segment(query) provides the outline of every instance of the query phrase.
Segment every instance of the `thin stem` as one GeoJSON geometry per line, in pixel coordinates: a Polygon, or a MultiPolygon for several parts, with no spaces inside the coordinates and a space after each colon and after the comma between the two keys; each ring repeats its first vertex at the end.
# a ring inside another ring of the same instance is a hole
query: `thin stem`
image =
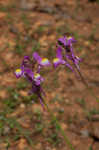
{"type": "Polygon", "coordinates": [[[71,150],[75,150],[71,143],[66,135],[64,131],[61,127],[57,119],[53,114],[49,108],[47,103],[43,100],[44,103],[48,111],[55,122],[57,126],[60,130],[62,135],[63,136],[65,141],[68,145],[71,150]]]}
{"type": "Polygon", "coordinates": [[[40,103],[44,111],[45,111],[45,107],[42,101],[42,98],[38,98],[40,99],[40,103]]]}
{"type": "Polygon", "coordinates": [[[85,86],[86,88],[87,86],[87,88],[93,97],[96,98],[96,101],[99,102],[99,98],[97,98],[97,97],[94,93],[92,89],[88,84],[84,78],[76,65],[74,64],[76,69],[80,76],[81,80],[85,86]]]}

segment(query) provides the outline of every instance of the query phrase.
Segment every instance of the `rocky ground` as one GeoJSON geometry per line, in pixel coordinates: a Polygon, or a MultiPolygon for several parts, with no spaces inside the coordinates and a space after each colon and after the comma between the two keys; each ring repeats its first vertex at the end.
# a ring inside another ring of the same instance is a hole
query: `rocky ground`
{"type": "Polygon", "coordinates": [[[68,32],[70,35],[74,36],[77,41],[75,45],[75,54],[84,60],[80,64],[81,73],[86,81],[93,90],[93,92],[88,90],[82,81],[78,80],[75,76],[69,69],[62,66],[55,70],[52,68],[46,69],[42,73],[45,78],[45,81],[43,86],[46,93],[46,100],[52,112],[56,116],[69,139],[76,150],[99,150],[99,54],[98,50],[99,46],[99,0],[62,0],[45,0],[32,0],[24,1],[1,0],[0,3],[0,150],[70,150],[68,146],[65,142],[54,121],[53,122],[50,115],[47,111],[43,111],[38,99],[34,97],[37,101],[33,102],[33,96],[28,96],[29,86],[23,79],[16,79],[14,75],[15,68],[19,67],[24,55],[30,55],[36,50],[41,56],[45,56],[52,60],[55,56],[57,39],[68,32]],[[50,71],[52,69],[55,71],[50,71]]]}

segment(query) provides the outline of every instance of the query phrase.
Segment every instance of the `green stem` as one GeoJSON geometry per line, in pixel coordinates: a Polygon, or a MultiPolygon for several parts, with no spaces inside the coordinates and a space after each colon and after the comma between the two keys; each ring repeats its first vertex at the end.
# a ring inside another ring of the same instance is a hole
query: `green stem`
{"type": "Polygon", "coordinates": [[[80,76],[81,80],[85,86],[91,94],[96,100],[98,102],[99,102],[99,98],[97,98],[97,97],[94,93],[92,89],[88,84],[84,78],[79,70],[75,64],[75,67],[80,76]]]}
{"type": "Polygon", "coordinates": [[[71,143],[66,135],[64,131],[61,127],[57,119],[53,114],[49,108],[47,103],[43,100],[44,103],[46,107],[52,118],[55,122],[57,126],[60,130],[62,135],[63,136],[66,143],[67,145],[68,143],[68,145],[71,150],[75,150],[71,143]]]}

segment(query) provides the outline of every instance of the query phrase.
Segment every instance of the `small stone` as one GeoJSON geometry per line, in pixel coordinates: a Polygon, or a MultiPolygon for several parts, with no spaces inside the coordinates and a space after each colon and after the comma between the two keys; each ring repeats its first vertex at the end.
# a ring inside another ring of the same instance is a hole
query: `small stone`
{"type": "Polygon", "coordinates": [[[56,11],[53,7],[45,6],[43,7],[38,9],[38,11],[45,13],[51,14],[56,13],[56,11]]]}
{"type": "Polygon", "coordinates": [[[52,150],[48,145],[45,150],[52,150]]]}
{"type": "Polygon", "coordinates": [[[10,133],[10,128],[7,126],[5,126],[4,129],[3,134],[6,135],[10,133]]]}
{"type": "MultiPolygon", "coordinates": [[[[92,121],[99,121],[99,114],[95,114],[97,115],[93,115],[91,118],[92,121]]],[[[99,86],[99,85],[98,84],[98,86],[99,86]]]]}
{"type": "Polygon", "coordinates": [[[25,36],[24,39],[25,42],[29,41],[29,37],[27,36],[25,36]]]}
{"type": "Polygon", "coordinates": [[[82,137],[89,137],[90,135],[89,131],[86,129],[85,130],[81,130],[80,133],[82,137]]]}
{"type": "Polygon", "coordinates": [[[15,33],[13,34],[17,34],[18,33],[18,29],[16,27],[12,26],[10,28],[10,32],[15,33]]]}
{"type": "Polygon", "coordinates": [[[33,10],[36,6],[37,5],[33,2],[31,2],[27,0],[21,0],[20,7],[22,9],[26,11],[29,10],[33,10]]]}
{"type": "Polygon", "coordinates": [[[65,99],[65,103],[68,105],[72,103],[71,102],[69,99],[65,99]]]}
{"type": "Polygon", "coordinates": [[[21,103],[23,104],[20,104],[20,108],[25,108],[25,104],[21,103]]]}
{"type": "Polygon", "coordinates": [[[57,111],[59,111],[59,113],[64,113],[64,108],[61,108],[57,111]]]}
{"type": "Polygon", "coordinates": [[[99,138],[99,122],[95,122],[97,123],[92,123],[91,130],[91,135],[97,138],[98,140],[99,138]]]}

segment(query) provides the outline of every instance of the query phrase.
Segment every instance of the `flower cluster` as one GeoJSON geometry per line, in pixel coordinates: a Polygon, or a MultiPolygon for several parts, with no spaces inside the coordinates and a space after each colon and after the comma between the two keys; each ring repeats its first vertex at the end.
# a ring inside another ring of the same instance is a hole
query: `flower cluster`
{"type": "MultiPolygon", "coordinates": [[[[32,88],[31,89],[30,94],[34,93],[39,97],[40,101],[40,102],[43,107],[44,108],[42,95],[46,95],[45,94],[42,88],[41,84],[44,80],[44,79],[40,74],[42,68],[47,67],[51,65],[50,61],[46,58],[41,58],[38,54],[37,52],[34,52],[32,56],[32,61],[29,56],[24,56],[24,58],[21,64],[20,68],[15,71],[15,74],[17,78],[23,77],[27,79],[30,83],[32,88]],[[35,70],[35,65],[37,66],[35,70]]],[[[57,46],[56,54],[56,58],[54,58],[52,63],[53,63],[54,68],[56,68],[60,65],[64,65],[70,69],[70,70],[76,74],[74,67],[76,67],[80,72],[79,63],[82,60],[76,56],[75,55],[73,49],[73,43],[77,42],[76,41],[73,37],[68,37],[64,36],[64,37],[58,39],[57,46]],[[74,66],[73,68],[72,65],[67,61],[72,61],[72,62],[74,66]],[[64,50],[64,54],[63,52],[64,50]]]]}
{"type": "Polygon", "coordinates": [[[31,89],[29,93],[32,94],[34,93],[39,97],[40,101],[40,102],[44,109],[43,102],[42,94],[45,95],[45,94],[41,86],[41,84],[44,80],[44,78],[40,75],[40,71],[42,67],[50,66],[50,63],[48,59],[46,58],[41,58],[38,54],[37,52],[34,52],[32,57],[32,61],[29,56],[24,56],[24,58],[21,65],[19,69],[16,69],[15,74],[17,78],[23,77],[27,79],[31,85],[32,88],[31,89]],[[35,66],[37,63],[37,67],[35,71],[35,66]]]}
{"type": "Polygon", "coordinates": [[[80,72],[79,63],[81,60],[79,57],[75,56],[73,49],[73,43],[77,42],[76,41],[73,37],[68,37],[64,36],[64,37],[58,39],[57,48],[58,46],[56,53],[56,58],[54,58],[53,63],[55,68],[60,64],[62,64],[66,66],[72,71],[76,74],[75,70],[74,69],[70,64],[68,61],[70,60],[74,64],[74,68],[75,66],[80,72]],[[65,55],[61,55],[64,54],[61,52],[65,51],[65,55]]]}

